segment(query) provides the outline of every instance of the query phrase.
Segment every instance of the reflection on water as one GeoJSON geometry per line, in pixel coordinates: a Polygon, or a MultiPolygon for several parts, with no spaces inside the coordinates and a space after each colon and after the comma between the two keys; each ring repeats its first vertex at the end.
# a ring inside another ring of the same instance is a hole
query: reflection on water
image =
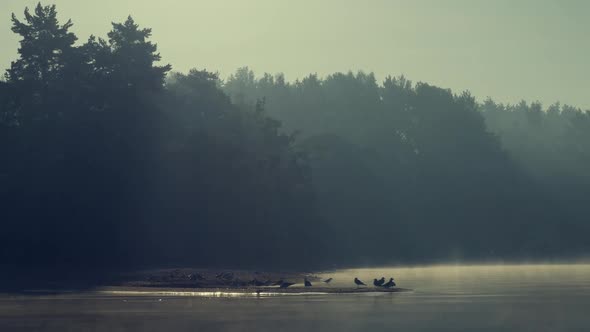
{"type": "Polygon", "coordinates": [[[357,277],[369,284],[376,278],[393,276],[400,287],[413,288],[414,292],[387,294],[388,293],[255,297],[216,297],[220,294],[195,294],[185,297],[180,294],[163,294],[159,296],[140,296],[136,294],[71,294],[35,296],[0,296],[0,331],[200,331],[420,331],[590,331],[590,316],[586,313],[590,307],[590,265],[528,265],[524,266],[445,266],[402,268],[356,269],[324,274],[333,277],[332,287],[353,286],[352,279],[357,277]]]}
{"type": "Polygon", "coordinates": [[[203,291],[199,292],[187,291],[126,291],[100,291],[99,294],[127,296],[137,296],[176,297],[235,297],[233,298],[240,297],[246,298],[257,297],[300,296],[323,295],[327,295],[327,292],[312,292],[308,290],[298,293],[288,293],[266,292],[262,291],[258,292],[232,292],[231,290],[227,291],[203,291]]]}

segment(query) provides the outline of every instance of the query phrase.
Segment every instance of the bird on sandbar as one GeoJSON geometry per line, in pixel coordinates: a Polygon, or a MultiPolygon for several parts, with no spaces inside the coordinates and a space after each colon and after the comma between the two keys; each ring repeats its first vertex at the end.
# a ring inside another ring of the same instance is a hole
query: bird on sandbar
{"type": "Polygon", "coordinates": [[[334,278],[329,278],[323,281],[325,283],[330,283],[333,279],[334,278]]]}
{"type": "Polygon", "coordinates": [[[391,279],[381,287],[388,288],[395,287],[396,285],[396,283],[395,283],[393,278],[389,278],[391,279]]]}
{"type": "Polygon", "coordinates": [[[255,278],[251,281],[248,283],[251,285],[258,286],[256,287],[264,286],[265,284],[264,282],[260,281],[255,278]]]}
{"type": "Polygon", "coordinates": [[[362,282],[362,281],[355,277],[354,279],[354,283],[358,286],[356,287],[365,286],[366,286],[366,284],[362,282]]]}
{"type": "Polygon", "coordinates": [[[379,279],[374,279],[373,283],[375,287],[377,287],[382,286],[385,282],[385,277],[382,277],[382,278],[378,280],[379,279]]]}
{"type": "Polygon", "coordinates": [[[278,287],[283,288],[287,288],[295,284],[296,283],[284,282],[278,287]]]}
{"type": "Polygon", "coordinates": [[[305,287],[311,287],[312,285],[310,281],[306,278],[304,280],[305,287]]]}

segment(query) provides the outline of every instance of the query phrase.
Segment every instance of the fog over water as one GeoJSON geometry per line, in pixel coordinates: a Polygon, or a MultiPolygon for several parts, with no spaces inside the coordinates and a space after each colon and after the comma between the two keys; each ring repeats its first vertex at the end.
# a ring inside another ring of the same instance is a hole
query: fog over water
{"type": "Polygon", "coordinates": [[[73,331],[87,329],[94,331],[158,331],[164,329],[179,331],[209,330],[238,331],[388,331],[395,330],[410,331],[493,331],[497,332],[528,331],[583,331],[588,327],[587,309],[590,304],[590,265],[570,265],[437,266],[402,268],[354,269],[326,273],[324,277],[334,277],[334,287],[350,285],[355,275],[368,283],[374,278],[394,276],[399,286],[415,289],[406,293],[341,294],[259,297],[184,297],[100,295],[84,293],[36,296],[0,295],[0,329],[8,331],[73,331]]]}

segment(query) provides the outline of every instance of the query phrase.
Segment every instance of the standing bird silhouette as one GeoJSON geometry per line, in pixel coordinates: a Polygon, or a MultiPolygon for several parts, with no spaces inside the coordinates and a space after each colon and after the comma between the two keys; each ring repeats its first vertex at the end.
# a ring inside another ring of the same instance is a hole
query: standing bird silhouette
{"type": "Polygon", "coordinates": [[[304,281],[305,287],[311,287],[312,285],[310,281],[306,278],[304,281]]]}
{"type": "Polygon", "coordinates": [[[385,279],[383,276],[380,280],[374,279],[373,283],[375,287],[377,287],[381,286],[385,283],[385,279]]]}
{"type": "Polygon", "coordinates": [[[265,286],[265,282],[260,281],[255,278],[256,279],[254,279],[248,283],[251,285],[253,285],[258,287],[263,286],[265,286]]]}
{"type": "Polygon", "coordinates": [[[395,283],[393,278],[390,278],[390,280],[382,286],[385,288],[389,288],[397,286],[396,285],[396,283],[395,283]]]}
{"type": "Polygon", "coordinates": [[[288,287],[293,285],[296,283],[284,282],[278,287],[283,288],[288,288],[288,287]]]}
{"type": "Polygon", "coordinates": [[[361,286],[366,286],[366,284],[362,282],[362,281],[355,277],[354,280],[354,282],[357,286],[357,288],[361,286]]]}

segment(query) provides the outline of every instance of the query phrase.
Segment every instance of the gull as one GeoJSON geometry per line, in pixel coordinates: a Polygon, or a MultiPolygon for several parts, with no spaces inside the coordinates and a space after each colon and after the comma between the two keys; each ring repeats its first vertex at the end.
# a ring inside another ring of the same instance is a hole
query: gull
{"type": "Polygon", "coordinates": [[[373,283],[375,287],[377,287],[381,286],[385,283],[385,279],[383,276],[380,280],[374,279],[373,283]]]}
{"type": "Polygon", "coordinates": [[[396,283],[395,283],[393,278],[390,278],[390,279],[387,283],[383,285],[384,288],[388,288],[395,287],[396,285],[396,283]]]}
{"type": "Polygon", "coordinates": [[[366,284],[361,281],[357,278],[355,276],[354,281],[354,282],[357,286],[357,288],[361,286],[366,286],[366,284]]]}

